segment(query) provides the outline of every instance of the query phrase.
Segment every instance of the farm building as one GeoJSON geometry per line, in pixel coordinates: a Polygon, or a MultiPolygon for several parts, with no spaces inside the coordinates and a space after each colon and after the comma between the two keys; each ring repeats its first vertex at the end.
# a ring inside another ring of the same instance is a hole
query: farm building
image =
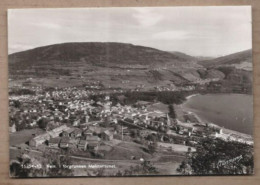
{"type": "Polygon", "coordinates": [[[9,127],[9,132],[12,133],[16,132],[16,125],[14,123],[13,125],[9,127]]]}
{"type": "Polygon", "coordinates": [[[61,133],[71,128],[67,127],[67,125],[63,125],[61,126],[56,128],[48,132],[52,138],[54,138],[60,136],[61,133]]]}
{"type": "Polygon", "coordinates": [[[69,146],[70,139],[67,137],[63,137],[60,142],[60,148],[68,148],[69,146]]]}
{"type": "Polygon", "coordinates": [[[63,137],[71,137],[71,134],[74,132],[75,128],[70,128],[68,129],[63,131],[62,134],[63,137]]]}
{"type": "Polygon", "coordinates": [[[88,142],[99,142],[100,140],[101,139],[97,136],[87,136],[86,139],[88,142]]]}
{"type": "Polygon", "coordinates": [[[101,138],[104,140],[112,140],[113,138],[113,133],[111,131],[107,130],[101,133],[101,138]]]}
{"type": "Polygon", "coordinates": [[[44,143],[45,141],[50,139],[50,135],[47,133],[43,134],[40,135],[35,137],[29,141],[29,145],[35,147],[39,146],[39,145],[44,143]]]}
{"type": "Polygon", "coordinates": [[[58,148],[59,146],[60,140],[62,140],[58,137],[56,138],[52,138],[48,141],[48,145],[51,147],[53,147],[58,148]]]}
{"type": "Polygon", "coordinates": [[[90,150],[94,150],[95,151],[96,149],[97,151],[100,143],[100,141],[101,139],[97,136],[88,136],[87,135],[86,140],[88,144],[87,145],[87,149],[90,150]]]}
{"type": "Polygon", "coordinates": [[[87,137],[88,136],[92,136],[93,135],[93,131],[89,130],[86,130],[82,133],[84,134],[82,135],[87,137]]]}
{"type": "Polygon", "coordinates": [[[85,140],[80,140],[78,144],[78,148],[85,151],[87,148],[87,144],[89,143],[85,140]]]}
{"type": "Polygon", "coordinates": [[[77,137],[81,137],[82,135],[82,130],[78,128],[74,128],[76,129],[70,134],[70,137],[77,138],[77,137]]]}
{"type": "Polygon", "coordinates": [[[92,141],[87,144],[87,149],[91,151],[95,151],[98,150],[100,143],[98,142],[92,141]]]}

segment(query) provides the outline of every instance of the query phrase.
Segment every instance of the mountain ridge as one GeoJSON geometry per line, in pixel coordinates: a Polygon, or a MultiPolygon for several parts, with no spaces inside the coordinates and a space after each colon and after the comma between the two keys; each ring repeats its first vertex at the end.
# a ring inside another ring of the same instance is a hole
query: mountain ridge
{"type": "Polygon", "coordinates": [[[123,43],[107,42],[73,42],[69,43],[66,43],[44,46],[36,48],[21,52],[15,53],[9,55],[9,60],[11,64],[21,62],[19,61],[25,62],[34,60],[35,61],[57,60],[64,61],[75,61],[84,60],[93,64],[97,63],[110,64],[108,63],[121,64],[138,64],[147,65],[161,63],[159,64],[172,63],[178,63],[181,61],[187,61],[187,59],[177,55],[172,54],[168,52],[159,50],[154,48],[136,45],[123,43]]]}
{"type": "Polygon", "coordinates": [[[210,79],[228,79],[230,75],[235,76],[243,73],[249,80],[250,72],[243,72],[244,68],[240,66],[240,62],[245,60],[250,61],[251,55],[241,53],[233,54],[227,58],[223,57],[222,58],[212,59],[212,65],[208,65],[206,61],[202,62],[192,56],[179,52],[175,52],[171,53],[166,51],[162,51],[154,48],[125,43],[103,42],[91,42],[77,43],[66,43],[44,46],[21,52],[11,54],[8,56],[9,62],[9,70],[10,78],[15,81],[23,80],[35,84],[42,84],[46,86],[75,85],[81,85],[87,82],[101,82],[109,87],[116,87],[132,89],[141,86],[150,89],[159,86],[181,85],[187,83],[196,83],[201,80],[210,79]],[[237,62],[239,66],[233,66],[237,62]],[[232,68],[226,69],[227,65],[232,68]]]}
{"type": "Polygon", "coordinates": [[[249,50],[245,50],[238,52],[223,56],[215,58],[208,60],[203,60],[198,63],[206,67],[212,67],[220,65],[225,65],[238,64],[244,62],[248,62],[252,63],[252,49],[247,49],[249,50]]]}

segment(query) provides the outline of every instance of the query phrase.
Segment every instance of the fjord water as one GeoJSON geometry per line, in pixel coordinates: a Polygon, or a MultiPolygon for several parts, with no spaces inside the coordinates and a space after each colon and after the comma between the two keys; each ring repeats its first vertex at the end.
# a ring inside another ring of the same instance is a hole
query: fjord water
{"type": "Polygon", "coordinates": [[[200,95],[193,96],[186,101],[183,105],[184,109],[196,113],[202,120],[206,122],[210,122],[229,129],[244,133],[251,135],[253,134],[253,95],[237,94],[210,94],[202,95],[198,94],[200,95]]]}

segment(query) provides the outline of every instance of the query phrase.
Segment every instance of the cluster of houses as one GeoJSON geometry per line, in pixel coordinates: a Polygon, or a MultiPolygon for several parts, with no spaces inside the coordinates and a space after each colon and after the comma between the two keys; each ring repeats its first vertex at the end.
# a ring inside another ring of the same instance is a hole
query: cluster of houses
{"type": "Polygon", "coordinates": [[[185,85],[180,84],[179,86],[175,86],[174,84],[169,84],[171,85],[163,86],[158,86],[154,87],[154,90],[161,92],[162,91],[192,91],[196,89],[196,85],[195,84],[185,85]]]}
{"type": "Polygon", "coordinates": [[[95,102],[92,100],[78,100],[63,102],[57,102],[50,100],[42,100],[41,103],[53,111],[48,111],[48,113],[40,112],[40,116],[43,117],[48,118],[48,125],[44,134],[37,136],[30,140],[29,145],[35,147],[44,144],[48,145],[49,147],[64,148],[68,148],[75,147],[84,150],[97,150],[102,140],[112,140],[115,134],[129,135],[131,129],[139,129],[141,134],[144,137],[151,133],[145,131],[149,130],[155,132],[159,129],[165,130],[172,124],[168,115],[159,111],[147,111],[146,106],[136,107],[126,105],[122,107],[119,103],[113,107],[109,96],[106,96],[102,102],[95,102]],[[66,120],[68,120],[67,124],[65,124],[66,120]],[[60,123],[57,125],[53,124],[55,123],[60,123]],[[104,124],[101,126],[98,124],[104,124]],[[52,124],[52,127],[48,126],[52,124]]]}
{"type": "MultiPolygon", "coordinates": [[[[140,130],[140,135],[144,138],[151,134],[163,133],[160,141],[171,142],[177,142],[184,145],[188,136],[191,143],[196,143],[197,139],[207,135],[205,128],[201,129],[196,129],[192,126],[185,126],[194,123],[199,124],[195,117],[190,114],[184,115],[185,124],[175,123],[168,115],[158,110],[147,110],[149,102],[143,102],[139,101],[135,106],[131,105],[124,105],[119,104],[113,105],[108,95],[103,100],[97,101],[87,98],[88,94],[83,90],[79,90],[72,88],[54,91],[43,94],[37,94],[35,98],[24,101],[19,109],[12,108],[15,106],[10,106],[10,120],[16,123],[10,125],[10,132],[15,132],[17,124],[26,123],[31,127],[38,127],[38,122],[44,119],[48,122],[45,133],[35,137],[29,141],[29,146],[37,147],[43,144],[50,146],[48,147],[65,149],[70,148],[77,148],[81,150],[97,150],[102,142],[106,140],[110,140],[121,135],[130,135],[131,128],[140,130]],[[17,119],[12,118],[18,115],[17,119]],[[70,99],[70,96],[75,97],[70,99]],[[178,129],[175,128],[178,124],[178,129]]],[[[223,137],[222,130],[213,130],[210,134],[214,137],[223,137]]],[[[10,100],[11,105],[16,100],[10,100]]]]}
{"type": "Polygon", "coordinates": [[[69,127],[66,125],[62,125],[52,130],[37,136],[33,138],[29,141],[29,145],[33,147],[37,147],[40,145],[45,144],[52,148],[59,148],[64,149],[73,148],[77,148],[84,151],[88,150],[90,151],[94,151],[98,150],[99,144],[100,146],[101,141],[108,141],[113,139],[113,131],[108,129],[104,129],[104,130],[98,133],[97,133],[93,127],[89,127],[88,129],[83,129],[75,127],[69,127]]]}
{"type": "MultiPolygon", "coordinates": [[[[109,97],[105,97],[105,102],[95,102],[96,106],[92,106],[93,102],[81,101],[77,100],[65,103],[67,104],[61,103],[57,105],[60,106],[59,110],[54,110],[53,113],[54,113],[52,121],[49,121],[48,125],[52,123],[54,118],[61,116],[58,122],[63,120],[64,112],[68,112],[64,119],[69,119],[70,115],[72,115],[80,119],[72,121],[70,128],[64,124],[53,129],[47,129],[48,131],[44,134],[37,136],[30,141],[30,146],[38,146],[41,144],[46,143],[50,146],[54,146],[64,148],[74,146],[81,148],[84,144],[84,151],[88,148],[97,149],[101,140],[110,140],[113,138],[113,134],[118,131],[125,135],[129,134],[129,128],[137,128],[141,130],[150,129],[156,130],[160,127],[167,127],[172,124],[168,115],[159,111],[149,111],[145,108],[135,108],[131,106],[123,106],[119,104],[112,106],[109,97]],[[115,129],[114,125],[121,125],[124,131],[115,129]],[[106,127],[100,127],[97,123],[104,123],[106,127]],[[95,118],[95,121],[91,121],[91,119],[95,118]],[[64,109],[61,111],[61,106],[64,109]]],[[[54,108],[57,107],[51,102],[49,102],[54,108]]]]}
{"type": "MultiPolygon", "coordinates": [[[[98,101],[96,102],[90,99],[79,99],[65,100],[67,99],[54,100],[53,97],[57,92],[53,91],[50,98],[48,95],[42,97],[42,96],[32,100],[22,101],[21,105],[18,109],[13,106],[15,100],[10,100],[10,122],[16,124],[26,124],[26,127],[38,127],[38,122],[42,119],[48,119],[48,125],[52,128],[56,127],[60,125],[60,123],[70,123],[74,126],[91,121],[91,119],[100,120],[107,119],[117,121],[118,119],[127,118],[133,119],[135,122],[142,123],[144,127],[149,121],[147,117],[154,117],[153,114],[165,114],[163,113],[150,112],[145,109],[139,109],[132,106],[123,106],[119,104],[112,106],[112,102],[109,100],[109,96],[105,96],[105,101],[98,101]]],[[[14,124],[10,124],[11,127],[14,124]]]]}
{"type": "Polygon", "coordinates": [[[78,99],[87,98],[89,96],[89,92],[88,91],[75,88],[66,88],[62,89],[56,90],[50,92],[46,92],[45,95],[46,98],[51,97],[53,99],[57,100],[61,100],[78,99]]]}

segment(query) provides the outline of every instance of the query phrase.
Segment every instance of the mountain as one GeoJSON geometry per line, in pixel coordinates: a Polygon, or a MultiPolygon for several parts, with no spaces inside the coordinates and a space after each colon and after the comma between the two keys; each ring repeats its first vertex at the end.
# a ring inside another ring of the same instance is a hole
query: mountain
{"type": "MultiPolygon", "coordinates": [[[[86,42],[88,43],[67,43],[45,46],[9,55],[9,70],[10,78],[18,80],[25,79],[30,79],[35,84],[41,84],[49,86],[64,85],[78,85],[92,81],[99,81],[112,87],[123,86],[129,88],[133,88],[139,85],[144,85],[148,88],[158,85],[164,85],[168,83],[181,83],[189,81],[180,74],[187,74],[188,71],[196,73],[196,69],[201,67],[189,57],[179,53],[171,53],[148,47],[133,45],[134,44],[116,43],[86,42]]],[[[187,77],[195,79],[192,74],[187,77]]]]}
{"type": "Polygon", "coordinates": [[[187,61],[196,61],[200,60],[196,57],[191,56],[181,52],[175,51],[170,51],[170,53],[175,54],[173,55],[180,57],[178,58],[182,58],[186,60],[187,61]]]}
{"type": "Polygon", "coordinates": [[[228,80],[233,76],[243,74],[246,78],[250,77],[251,73],[244,70],[243,65],[251,60],[250,51],[242,52],[202,62],[195,57],[190,56],[180,52],[167,52],[152,48],[130,44],[118,43],[84,42],[86,43],[67,43],[45,46],[9,55],[9,65],[10,85],[41,85],[49,87],[54,87],[79,86],[91,84],[101,84],[107,87],[116,88],[133,89],[141,86],[145,89],[152,89],[159,86],[170,87],[173,85],[181,85],[185,83],[195,83],[203,79],[213,79],[228,80]],[[226,69],[227,65],[230,68],[226,69]]]}
{"type": "Polygon", "coordinates": [[[9,61],[10,65],[15,64],[20,67],[25,68],[32,65],[37,65],[37,63],[48,63],[48,61],[57,61],[65,63],[83,61],[88,64],[106,66],[126,64],[127,65],[151,65],[174,64],[181,64],[181,62],[190,60],[185,56],[171,53],[152,48],[134,45],[133,44],[115,43],[108,43],[88,42],[86,43],[69,43],[57,44],[48,46],[40,47],[22,52],[16,53],[9,55],[9,61]]]}
{"type": "Polygon", "coordinates": [[[198,63],[208,68],[209,67],[231,66],[230,67],[232,66],[237,68],[248,69],[251,67],[252,70],[252,50],[250,49],[251,50],[247,50],[224,56],[213,59],[201,61],[198,63]]]}
{"type": "Polygon", "coordinates": [[[196,56],[197,60],[200,61],[206,61],[211,60],[217,57],[203,56],[196,56]]]}
{"type": "Polygon", "coordinates": [[[170,51],[170,53],[171,53],[178,56],[182,58],[184,58],[189,61],[199,61],[197,62],[202,61],[206,61],[211,60],[217,57],[202,56],[192,56],[181,52],[175,51],[170,51]]]}
{"type": "Polygon", "coordinates": [[[243,51],[228,55],[209,60],[199,62],[199,64],[203,65],[207,70],[207,72],[211,71],[215,71],[216,74],[216,72],[220,75],[222,75],[222,82],[221,80],[222,86],[221,84],[222,89],[228,89],[232,91],[237,93],[243,92],[252,93],[253,76],[252,73],[252,50],[246,50],[244,51],[243,51]]]}

